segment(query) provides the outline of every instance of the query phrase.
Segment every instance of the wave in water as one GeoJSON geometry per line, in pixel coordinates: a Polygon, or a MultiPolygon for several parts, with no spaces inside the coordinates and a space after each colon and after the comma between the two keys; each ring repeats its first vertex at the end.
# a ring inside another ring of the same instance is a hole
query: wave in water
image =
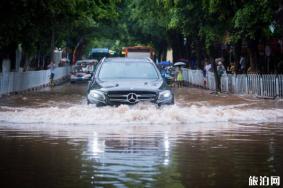
{"type": "Polygon", "coordinates": [[[118,124],[133,123],[156,124],[170,124],[177,123],[181,124],[198,123],[221,122],[276,122],[283,121],[283,109],[267,109],[263,110],[257,109],[248,109],[238,108],[238,106],[220,106],[216,107],[208,106],[199,106],[193,105],[189,107],[183,107],[176,105],[159,108],[153,105],[147,104],[137,104],[139,105],[132,106],[122,105],[118,107],[107,107],[97,108],[93,106],[77,105],[63,108],[55,107],[33,108],[21,108],[1,107],[2,111],[0,111],[0,121],[14,123],[37,123],[60,124],[118,124]]]}

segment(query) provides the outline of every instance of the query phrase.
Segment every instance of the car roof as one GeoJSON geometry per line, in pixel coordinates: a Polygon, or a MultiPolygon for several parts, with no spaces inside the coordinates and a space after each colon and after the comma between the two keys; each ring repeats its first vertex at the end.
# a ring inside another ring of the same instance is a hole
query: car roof
{"type": "Polygon", "coordinates": [[[116,57],[112,58],[106,58],[102,61],[105,62],[146,62],[153,63],[153,61],[149,58],[136,58],[120,57],[116,57]]]}

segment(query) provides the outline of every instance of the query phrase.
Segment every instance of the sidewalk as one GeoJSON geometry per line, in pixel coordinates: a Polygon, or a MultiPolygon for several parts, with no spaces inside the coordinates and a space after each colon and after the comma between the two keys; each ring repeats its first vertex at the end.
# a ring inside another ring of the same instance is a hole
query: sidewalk
{"type": "Polygon", "coordinates": [[[176,104],[181,105],[187,106],[196,105],[220,106],[235,105],[240,105],[258,108],[283,108],[283,101],[282,99],[274,100],[266,100],[262,99],[254,98],[250,96],[238,95],[233,94],[221,93],[217,95],[209,90],[199,88],[191,87],[186,87],[182,88],[173,88],[175,94],[176,104]]]}

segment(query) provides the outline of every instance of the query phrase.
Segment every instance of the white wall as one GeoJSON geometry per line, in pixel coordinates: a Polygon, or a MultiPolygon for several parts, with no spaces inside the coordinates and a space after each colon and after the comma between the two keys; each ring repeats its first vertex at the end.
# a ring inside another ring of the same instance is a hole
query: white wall
{"type": "MultiPolygon", "coordinates": [[[[41,86],[49,83],[49,79],[50,71],[48,70],[39,70],[41,71],[37,71],[17,72],[8,72],[4,74],[0,74],[0,95],[3,94],[7,94],[13,92],[23,91],[32,88],[41,86]]],[[[57,80],[66,76],[69,75],[71,68],[68,66],[64,67],[59,67],[55,69],[55,75],[54,79],[57,80]]]]}

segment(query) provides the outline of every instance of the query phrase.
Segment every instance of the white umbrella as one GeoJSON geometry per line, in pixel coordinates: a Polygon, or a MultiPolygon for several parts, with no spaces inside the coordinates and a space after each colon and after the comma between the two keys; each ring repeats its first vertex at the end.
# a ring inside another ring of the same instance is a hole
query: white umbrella
{"type": "Polygon", "coordinates": [[[187,64],[183,62],[177,62],[173,64],[175,65],[173,66],[185,66],[187,64]]]}

